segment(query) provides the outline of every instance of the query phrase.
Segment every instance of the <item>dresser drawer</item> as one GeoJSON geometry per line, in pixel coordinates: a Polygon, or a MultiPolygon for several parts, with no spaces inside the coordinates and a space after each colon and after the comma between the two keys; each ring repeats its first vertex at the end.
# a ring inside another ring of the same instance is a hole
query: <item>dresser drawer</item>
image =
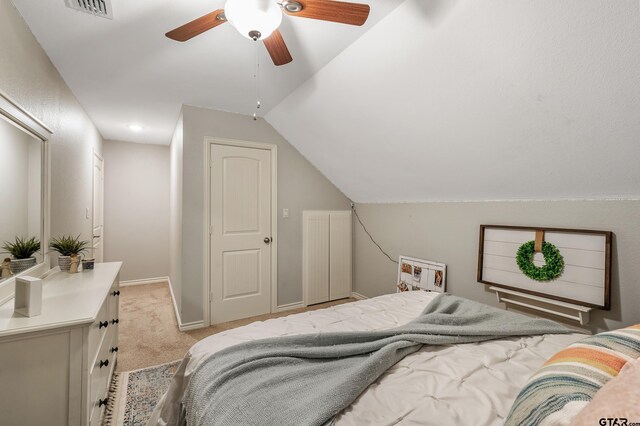
{"type": "MultiPolygon", "coordinates": [[[[108,403],[108,387],[105,386],[102,393],[101,391],[96,400],[92,403],[91,407],[91,411],[89,419],[89,425],[94,426],[94,425],[98,426],[102,424],[103,415],[106,408],[106,404],[108,403]]],[[[106,379],[106,372],[104,375],[106,379]]]]}
{"type": "Polygon", "coordinates": [[[108,305],[109,299],[107,298],[102,305],[98,313],[95,321],[89,326],[88,337],[88,356],[89,362],[93,362],[96,358],[96,355],[103,341],[107,331],[111,324],[108,315],[108,305]]]}
{"type": "Polygon", "coordinates": [[[89,382],[89,425],[100,425],[108,400],[108,391],[117,356],[117,341],[119,318],[119,283],[117,279],[111,287],[97,317],[97,321],[91,327],[89,334],[89,358],[94,364],[90,367],[89,382]]]}
{"type": "Polygon", "coordinates": [[[116,330],[114,327],[108,327],[106,334],[98,351],[98,355],[91,369],[89,379],[89,397],[91,414],[89,422],[91,425],[95,424],[99,425],[106,406],[111,375],[115,365],[116,356],[116,352],[112,351],[112,344],[115,340],[116,330]]]}
{"type": "Polygon", "coordinates": [[[105,389],[104,395],[101,395],[98,400],[95,401],[92,405],[92,410],[90,414],[89,421],[89,425],[101,425],[106,406],[108,396],[107,394],[107,390],[105,389]]]}
{"type": "Polygon", "coordinates": [[[117,280],[112,286],[109,291],[107,298],[108,307],[107,316],[109,323],[109,327],[116,327],[119,323],[119,301],[120,297],[119,284],[117,280]]]}
{"type": "Polygon", "coordinates": [[[113,371],[115,364],[115,358],[117,354],[118,350],[117,345],[117,326],[110,326],[107,332],[107,334],[103,342],[104,349],[101,348],[101,356],[103,356],[103,359],[109,359],[109,372],[113,371]]]}
{"type": "Polygon", "coordinates": [[[100,349],[97,357],[91,369],[89,380],[90,391],[89,394],[89,400],[97,403],[98,399],[103,398],[106,393],[107,384],[106,383],[112,364],[108,346],[105,344],[100,349]]]}

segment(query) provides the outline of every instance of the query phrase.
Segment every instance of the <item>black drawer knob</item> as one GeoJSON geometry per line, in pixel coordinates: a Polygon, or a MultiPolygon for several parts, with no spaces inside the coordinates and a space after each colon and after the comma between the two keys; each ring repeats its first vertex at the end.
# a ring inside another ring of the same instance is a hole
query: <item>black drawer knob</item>
{"type": "Polygon", "coordinates": [[[119,323],[119,319],[112,319],[111,323],[113,324],[117,324],[119,323]]]}
{"type": "Polygon", "coordinates": [[[99,367],[101,368],[105,367],[109,365],[109,361],[108,359],[106,360],[100,360],[99,367]]]}
{"type": "Polygon", "coordinates": [[[108,321],[100,321],[99,324],[99,329],[108,327],[109,324],[108,321]]]}
{"type": "Polygon", "coordinates": [[[114,291],[113,291],[112,295],[114,296],[118,296],[120,295],[120,291],[118,290],[114,291]]]}
{"type": "Polygon", "coordinates": [[[118,352],[118,348],[119,349],[116,345],[116,347],[112,347],[110,350],[111,353],[118,352]]]}
{"type": "Polygon", "coordinates": [[[101,399],[99,401],[99,407],[102,407],[103,405],[107,405],[108,401],[108,396],[107,398],[101,399]]]}

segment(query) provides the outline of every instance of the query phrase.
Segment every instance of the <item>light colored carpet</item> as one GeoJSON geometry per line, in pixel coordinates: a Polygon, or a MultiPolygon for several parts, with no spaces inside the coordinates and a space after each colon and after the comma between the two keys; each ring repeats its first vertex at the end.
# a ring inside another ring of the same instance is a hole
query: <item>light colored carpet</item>
{"type": "Polygon", "coordinates": [[[179,332],[170,293],[167,283],[159,283],[121,287],[118,360],[116,368],[117,372],[136,370],[162,364],[182,358],[189,348],[198,341],[210,335],[226,330],[249,324],[255,321],[260,321],[306,311],[319,309],[334,305],[356,301],[353,299],[346,299],[274,314],[270,314],[234,321],[187,332],[179,332]]]}

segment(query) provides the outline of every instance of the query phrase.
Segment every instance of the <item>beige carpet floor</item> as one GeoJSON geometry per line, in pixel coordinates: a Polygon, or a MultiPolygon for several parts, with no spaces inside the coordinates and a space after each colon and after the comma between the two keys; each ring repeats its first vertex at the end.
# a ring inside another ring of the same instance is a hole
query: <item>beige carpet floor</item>
{"type": "Polygon", "coordinates": [[[180,359],[194,343],[210,335],[257,321],[284,316],[309,310],[319,309],[334,305],[356,301],[353,299],[345,299],[284,312],[275,314],[270,314],[234,321],[187,332],[180,332],[178,328],[168,284],[163,283],[121,287],[120,304],[119,342],[118,360],[116,370],[121,372],[144,368],[180,359]]]}

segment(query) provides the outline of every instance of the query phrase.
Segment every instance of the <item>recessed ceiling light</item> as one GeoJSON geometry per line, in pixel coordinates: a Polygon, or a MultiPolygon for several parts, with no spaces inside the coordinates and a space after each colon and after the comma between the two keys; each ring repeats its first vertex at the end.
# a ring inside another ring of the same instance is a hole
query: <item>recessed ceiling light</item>
{"type": "Polygon", "coordinates": [[[139,132],[143,130],[143,127],[140,125],[135,124],[131,124],[127,126],[131,131],[135,132],[139,132]]]}

